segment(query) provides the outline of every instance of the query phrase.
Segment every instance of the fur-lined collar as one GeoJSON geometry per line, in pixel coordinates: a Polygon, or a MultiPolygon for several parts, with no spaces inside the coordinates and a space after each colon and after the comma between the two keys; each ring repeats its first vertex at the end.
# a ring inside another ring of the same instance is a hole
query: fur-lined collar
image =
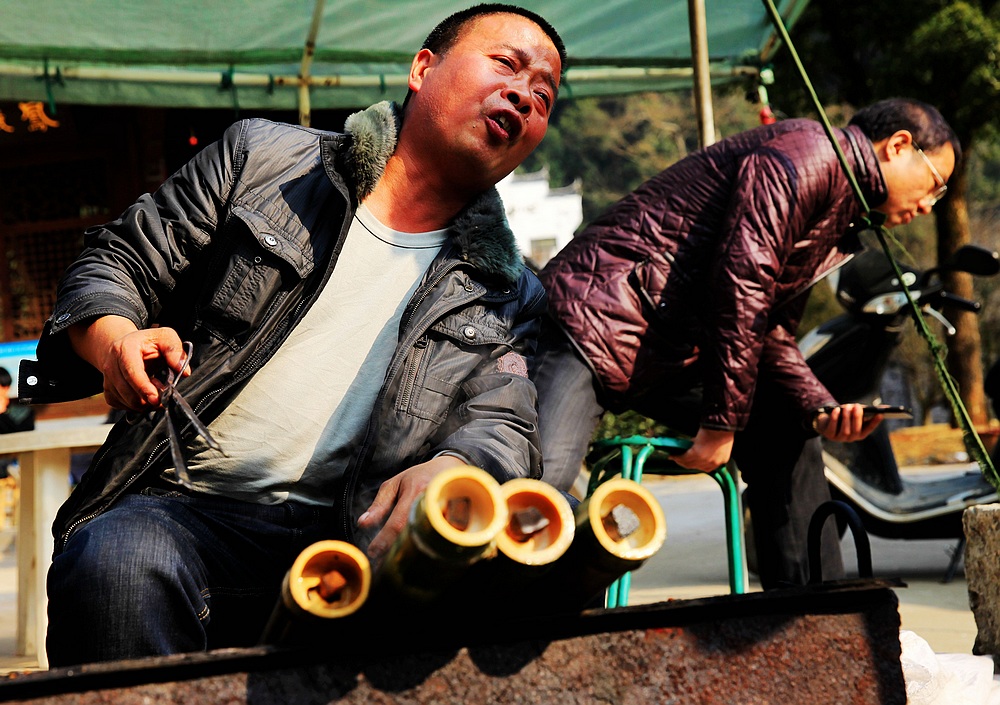
{"type": "MultiPolygon", "coordinates": [[[[451,239],[460,250],[462,259],[489,276],[501,278],[512,284],[517,282],[524,269],[524,262],[508,224],[500,197],[495,188],[491,188],[472,201],[455,219],[450,229],[451,239]]],[[[388,159],[394,151],[401,122],[400,112],[394,103],[383,101],[348,117],[344,129],[351,137],[345,160],[351,174],[359,203],[369,195],[383,174],[388,159]]]]}

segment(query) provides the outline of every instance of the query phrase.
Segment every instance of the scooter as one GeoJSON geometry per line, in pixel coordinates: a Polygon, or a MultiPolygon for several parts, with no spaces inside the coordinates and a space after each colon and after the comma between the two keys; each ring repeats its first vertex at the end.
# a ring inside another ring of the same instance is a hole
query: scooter
{"type": "MultiPolygon", "coordinates": [[[[833,498],[846,502],[859,514],[867,531],[876,536],[899,539],[964,539],[960,515],[968,506],[998,501],[997,491],[984,478],[975,464],[940,474],[934,479],[913,479],[901,476],[884,421],[868,438],[851,444],[822,441],[826,476],[833,498]]],[[[890,263],[881,249],[870,249],[856,256],[836,273],[836,298],[846,312],[803,335],[799,347],[813,371],[839,402],[879,403],[879,387],[893,349],[897,346],[906,326],[912,325],[912,311],[890,263]]],[[[955,330],[939,310],[943,305],[976,313],[981,304],[955,295],[945,290],[940,273],[958,270],[979,276],[992,276],[1000,272],[998,253],[977,246],[964,245],[938,267],[925,270],[903,267],[903,278],[915,302],[927,316],[940,322],[951,335],[955,330]]],[[[960,545],[954,553],[945,580],[953,575],[961,555],[960,545]]]]}

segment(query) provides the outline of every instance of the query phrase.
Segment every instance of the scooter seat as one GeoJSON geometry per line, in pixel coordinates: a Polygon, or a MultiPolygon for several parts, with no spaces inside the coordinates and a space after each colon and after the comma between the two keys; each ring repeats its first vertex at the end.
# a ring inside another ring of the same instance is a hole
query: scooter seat
{"type": "Polygon", "coordinates": [[[997,500],[997,491],[983,477],[974,464],[969,465],[969,470],[952,472],[943,476],[937,473],[925,479],[911,474],[903,477],[901,493],[890,493],[870,485],[853,474],[841,463],[828,454],[824,453],[828,480],[843,491],[886,513],[896,515],[914,515],[913,519],[956,511],[962,507],[997,500]]]}

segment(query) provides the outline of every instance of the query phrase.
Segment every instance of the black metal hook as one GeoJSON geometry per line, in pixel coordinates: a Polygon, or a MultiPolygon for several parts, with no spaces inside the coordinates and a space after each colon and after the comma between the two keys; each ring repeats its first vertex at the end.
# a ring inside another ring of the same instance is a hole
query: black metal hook
{"type": "Polygon", "coordinates": [[[809,525],[807,541],[810,579],[809,584],[822,584],[822,570],[820,552],[822,531],[828,518],[835,514],[843,518],[851,530],[857,556],[859,577],[869,579],[873,577],[870,541],[860,517],[850,505],[838,500],[830,500],[819,506],[814,512],[809,525]]]}

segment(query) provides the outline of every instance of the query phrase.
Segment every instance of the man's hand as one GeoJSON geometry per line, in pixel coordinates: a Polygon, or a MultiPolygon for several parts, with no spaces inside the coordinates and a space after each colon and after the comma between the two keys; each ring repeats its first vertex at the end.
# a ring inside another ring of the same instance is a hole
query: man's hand
{"type": "Polygon", "coordinates": [[[674,462],[683,467],[709,473],[729,461],[734,439],[734,433],[729,431],[701,428],[696,435],[690,448],[683,453],[672,458],[674,462]]]}
{"type": "Polygon", "coordinates": [[[146,411],[160,406],[159,389],[151,379],[150,372],[165,364],[176,370],[180,368],[183,355],[182,340],[172,328],[155,328],[139,330],[129,319],[117,316],[106,316],[71,327],[68,332],[74,350],[103,374],[105,399],[111,408],[146,411]]]}
{"type": "Polygon", "coordinates": [[[466,463],[454,456],[442,455],[421,464],[411,467],[386,481],[382,484],[372,504],[359,518],[358,528],[371,530],[381,525],[381,529],[368,546],[368,554],[374,562],[379,561],[389,550],[407,523],[411,506],[436,475],[448,469],[464,466],[466,463]]]}
{"type": "Polygon", "coordinates": [[[825,438],[832,441],[845,442],[853,442],[861,440],[870,434],[882,420],[883,416],[879,414],[866,419],[864,417],[864,405],[853,403],[833,407],[828,413],[824,412],[817,415],[813,422],[813,428],[825,438]]]}

